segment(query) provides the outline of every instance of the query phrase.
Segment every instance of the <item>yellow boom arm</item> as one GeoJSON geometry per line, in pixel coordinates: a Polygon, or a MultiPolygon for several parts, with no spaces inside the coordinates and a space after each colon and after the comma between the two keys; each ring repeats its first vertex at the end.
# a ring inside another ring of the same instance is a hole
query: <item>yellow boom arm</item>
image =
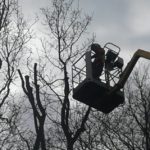
{"type": "Polygon", "coordinates": [[[150,59],[150,52],[148,52],[140,49],[136,51],[133,56],[129,63],[128,63],[121,76],[119,81],[118,82],[112,89],[108,94],[108,95],[112,94],[117,91],[124,87],[125,84],[127,80],[135,65],[139,58],[142,57],[146,59],[150,59]]]}

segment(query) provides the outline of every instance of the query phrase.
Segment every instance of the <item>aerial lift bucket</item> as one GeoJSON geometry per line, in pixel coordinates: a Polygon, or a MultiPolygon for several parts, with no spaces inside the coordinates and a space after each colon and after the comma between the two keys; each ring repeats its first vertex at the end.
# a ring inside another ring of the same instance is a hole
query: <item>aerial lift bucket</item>
{"type": "MultiPolygon", "coordinates": [[[[109,94],[111,90],[113,87],[106,84],[107,83],[100,80],[93,79],[92,74],[92,66],[91,55],[91,51],[87,51],[85,54],[86,70],[86,75],[85,79],[81,82],[74,88],[73,89],[73,98],[96,109],[104,113],[109,113],[114,109],[119,106],[119,105],[124,103],[124,94],[123,90],[119,90],[113,93],[109,94]]],[[[118,58],[118,54],[117,52],[117,56],[118,58]]],[[[111,52],[113,52],[112,49],[111,52]]],[[[77,63],[76,61],[75,65],[77,63]]],[[[109,50],[108,52],[110,52],[109,50]]]]}
{"type": "Polygon", "coordinates": [[[73,92],[73,98],[96,109],[106,114],[110,112],[121,104],[125,103],[124,102],[124,92],[120,90],[110,95],[107,94],[111,91],[112,87],[110,87],[106,86],[106,83],[99,81],[97,81],[85,79],[85,80],[76,87],[73,92]]]}

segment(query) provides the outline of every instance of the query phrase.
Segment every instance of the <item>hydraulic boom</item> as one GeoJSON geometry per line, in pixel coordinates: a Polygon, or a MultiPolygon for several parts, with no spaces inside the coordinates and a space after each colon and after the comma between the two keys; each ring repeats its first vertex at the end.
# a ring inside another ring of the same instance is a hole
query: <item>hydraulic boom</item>
{"type": "Polygon", "coordinates": [[[113,94],[113,93],[118,91],[122,88],[123,88],[127,80],[135,65],[139,58],[142,57],[146,59],[149,59],[150,61],[150,52],[148,52],[140,49],[136,51],[133,56],[129,63],[128,63],[126,67],[122,73],[120,78],[118,82],[112,89],[108,94],[109,95],[113,94]]]}

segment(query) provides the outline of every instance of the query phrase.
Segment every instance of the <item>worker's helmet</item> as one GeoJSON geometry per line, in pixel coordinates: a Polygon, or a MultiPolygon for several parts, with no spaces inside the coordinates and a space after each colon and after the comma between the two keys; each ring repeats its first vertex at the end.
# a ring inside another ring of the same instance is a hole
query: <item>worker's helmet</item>
{"type": "Polygon", "coordinates": [[[101,49],[101,46],[99,44],[95,43],[94,42],[91,46],[91,50],[94,50],[92,51],[97,52],[97,50],[101,49]]]}

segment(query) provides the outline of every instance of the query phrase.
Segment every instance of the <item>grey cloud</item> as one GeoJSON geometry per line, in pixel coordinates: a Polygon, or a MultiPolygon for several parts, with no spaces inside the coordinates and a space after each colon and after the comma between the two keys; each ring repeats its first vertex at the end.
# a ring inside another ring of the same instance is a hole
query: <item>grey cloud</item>
{"type": "Polygon", "coordinates": [[[138,1],[132,0],[134,1],[128,1],[130,0],[124,1],[115,0],[113,1],[99,1],[99,4],[94,4],[96,9],[97,6],[99,8],[95,10],[94,23],[91,27],[90,30],[94,32],[96,32],[97,38],[98,40],[103,42],[106,41],[110,41],[122,44],[119,46],[126,45],[130,48],[131,47],[142,47],[150,47],[149,41],[150,39],[150,31],[148,27],[150,24],[149,17],[150,11],[147,7],[150,2],[142,1],[138,1]]]}
{"type": "MultiPolygon", "coordinates": [[[[80,0],[80,8],[83,8],[83,12],[90,13],[88,14],[93,14],[93,20],[90,27],[89,28],[90,33],[95,33],[97,38],[96,37],[97,42],[102,43],[102,45],[109,41],[114,43],[119,44],[120,47],[125,47],[123,46],[130,48],[130,47],[134,48],[139,47],[146,47],[146,48],[150,47],[149,41],[150,39],[150,11],[149,7],[150,5],[150,1],[142,0],[144,1],[138,0],[80,0]]],[[[47,5],[48,1],[50,2],[50,0],[19,0],[22,1],[23,6],[24,10],[27,14],[34,12],[39,12],[39,8],[47,5]]],[[[77,2],[76,0],[74,1],[77,2]]]]}

